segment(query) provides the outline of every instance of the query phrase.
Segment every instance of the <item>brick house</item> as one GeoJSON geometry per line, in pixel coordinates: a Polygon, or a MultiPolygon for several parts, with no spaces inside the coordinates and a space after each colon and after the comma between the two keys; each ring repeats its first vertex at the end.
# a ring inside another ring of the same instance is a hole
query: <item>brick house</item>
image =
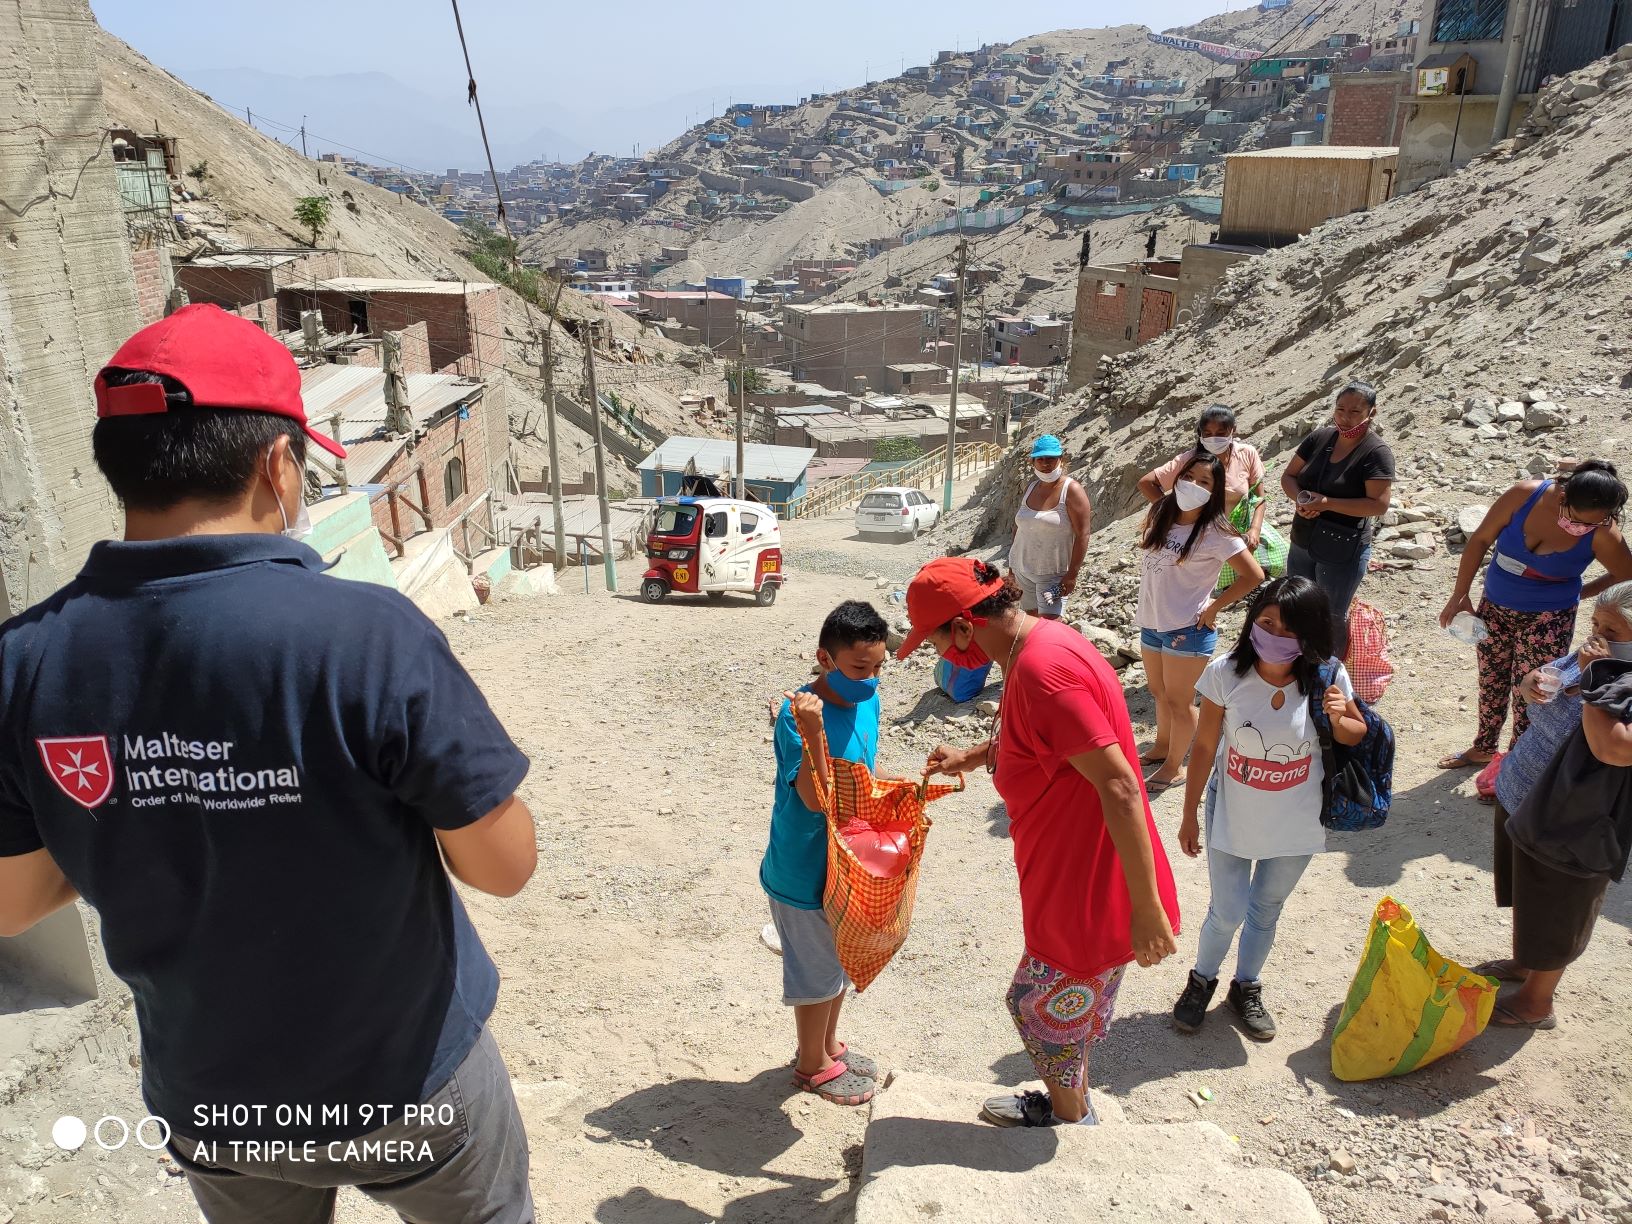
{"type": "Polygon", "coordinates": [[[889,366],[924,362],[926,352],[932,353],[939,338],[939,312],[919,305],[863,305],[854,302],[784,306],[781,327],[795,380],[814,382],[833,390],[851,392],[859,378],[871,389],[890,385],[889,366]]]}
{"type": "Polygon", "coordinates": [[[666,291],[642,290],[636,296],[638,308],[649,313],[657,322],[673,319],[683,328],[696,331],[696,343],[704,344],[715,352],[735,351],[737,299],[729,294],[710,291],[671,290],[666,291]]]}
{"type": "Polygon", "coordinates": [[[298,310],[292,318],[279,310],[279,291],[343,274],[343,257],[336,251],[309,251],[268,248],[248,248],[199,256],[175,267],[176,282],[191,303],[209,303],[257,323],[270,332],[294,330],[299,324],[298,310]]]}
{"type": "Polygon", "coordinates": [[[422,322],[426,325],[431,372],[461,374],[477,378],[503,363],[503,333],[498,286],[484,282],[358,278],[332,278],[312,285],[280,287],[278,294],[280,323],[285,331],[296,329],[302,310],[320,310],[324,327],[333,334],[352,332],[376,336],[385,331],[398,331],[422,322]]]}
{"type": "Polygon", "coordinates": [[[1362,71],[1336,74],[1331,78],[1331,95],[1327,105],[1326,144],[1342,146],[1398,146],[1404,134],[1409,99],[1403,95],[1409,73],[1362,71]]]}
{"type": "Polygon", "coordinates": [[[986,358],[996,363],[1040,368],[1065,361],[1069,353],[1071,325],[1066,321],[1046,316],[1027,316],[999,315],[988,321],[985,340],[986,358]]]}
{"type": "Polygon", "coordinates": [[[1078,386],[1094,381],[1100,358],[1128,351],[1167,331],[1175,322],[1180,266],[1178,261],[1141,261],[1121,267],[1088,266],[1078,277],[1069,370],[1069,385],[1078,386]]]}
{"type": "MultiPolygon", "coordinates": [[[[424,531],[458,526],[468,515],[487,525],[491,492],[486,387],[482,381],[454,374],[411,374],[405,378],[415,435],[391,437],[386,431],[385,376],[382,371],[354,366],[322,365],[302,370],[302,396],[309,418],[323,431],[333,431],[348,451],[344,469],[348,486],[369,492],[371,516],[392,554],[401,555],[403,541],[424,531]]],[[[473,528],[456,533],[455,543],[469,556],[474,554],[464,539],[480,544],[480,532],[473,528]]]]}

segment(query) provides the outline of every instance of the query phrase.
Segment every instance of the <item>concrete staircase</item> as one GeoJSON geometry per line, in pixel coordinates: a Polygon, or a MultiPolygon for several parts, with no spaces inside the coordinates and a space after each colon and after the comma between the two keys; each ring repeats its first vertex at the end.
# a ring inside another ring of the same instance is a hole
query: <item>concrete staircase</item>
{"type": "Polygon", "coordinates": [[[454,551],[451,534],[446,528],[418,533],[404,542],[404,556],[390,560],[398,589],[433,619],[440,619],[461,610],[472,610],[479,604],[465,565],[454,551]]]}
{"type": "Polygon", "coordinates": [[[914,1073],[893,1074],[873,1101],[865,1142],[855,1224],[897,1224],[905,1220],[934,1219],[937,1224],[1035,1224],[1040,1220],[1102,1219],[1120,1224],[1241,1224],[1324,1224],[1304,1185],[1287,1173],[1246,1165],[1235,1142],[1211,1122],[1129,1125],[1115,1099],[1091,1094],[1101,1125],[1002,1130],[978,1119],[982,1101],[1003,1091],[1001,1086],[950,1081],[914,1073]]]}
{"type": "Polygon", "coordinates": [[[309,508],[313,531],[304,541],[333,565],[328,573],[335,577],[392,586],[396,584],[382,538],[373,523],[366,494],[359,492],[325,499],[309,508]]]}

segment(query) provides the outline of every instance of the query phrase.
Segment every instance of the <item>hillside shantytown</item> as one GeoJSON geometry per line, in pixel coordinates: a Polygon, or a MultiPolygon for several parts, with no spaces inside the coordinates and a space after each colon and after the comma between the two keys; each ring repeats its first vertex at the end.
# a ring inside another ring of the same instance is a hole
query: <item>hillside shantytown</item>
{"type": "Polygon", "coordinates": [[[361,153],[343,114],[245,112],[101,27],[85,0],[22,0],[0,30],[0,602],[0,1187],[0,1224],[391,1218],[675,1222],[978,1220],[1632,1222],[1632,1073],[1625,1060],[1632,737],[1632,558],[1623,535],[1632,414],[1632,9],[1618,0],[1273,0],[1160,31],[1133,23],[940,41],[844,87],[746,99],[720,64],[703,121],[676,112],[654,148],[490,167],[501,12],[406,13],[473,80],[446,103],[470,129],[469,162],[430,172],[361,153]],[[132,497],[135,442],[197,415],[271,421],[204,497],[158,490],[204,478],[153,460],[132,497]],[[897,899],[867,936],[890,943],[881,972],[833,895],[852,886],[897,899]],[[849,826],[853,770],[917,823],[849,826]],[[286,596],[206,603],[213,583],[278,582],[286,596]]]}

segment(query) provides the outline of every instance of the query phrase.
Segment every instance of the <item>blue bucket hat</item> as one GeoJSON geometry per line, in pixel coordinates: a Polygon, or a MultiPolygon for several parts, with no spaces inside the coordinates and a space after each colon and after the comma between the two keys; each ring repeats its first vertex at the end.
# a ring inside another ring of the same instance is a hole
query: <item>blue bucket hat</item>
{"type": "Polygon", "coordinates": [[[1035,440],[1031,452],[1031,459],[1048,458],[1058,458],[1063,456],[1063,448],[1059,439],[1053,435],[1042,435],[1035,440]]]}

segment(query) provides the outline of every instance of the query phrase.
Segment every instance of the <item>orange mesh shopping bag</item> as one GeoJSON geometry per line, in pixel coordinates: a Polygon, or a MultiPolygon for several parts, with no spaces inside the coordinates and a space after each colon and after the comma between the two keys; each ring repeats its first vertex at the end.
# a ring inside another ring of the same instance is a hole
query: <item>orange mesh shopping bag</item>
{"type": "MultiPolygon", "coordinates": [[[[839,961],[860,993],[878,976],[908,938],[920,863],[931,822],[925,810],[928,803],[963,789],[963,781],[947,784],[875,779],[865,764],[828,757],[833,786],[826,793],[812,765],[828,828],[828,860],[823,909],[834,931],[839,961]]],[[[805,756],[828,750],[824,734],[816,745],[803,742],[805,756]]]]}

